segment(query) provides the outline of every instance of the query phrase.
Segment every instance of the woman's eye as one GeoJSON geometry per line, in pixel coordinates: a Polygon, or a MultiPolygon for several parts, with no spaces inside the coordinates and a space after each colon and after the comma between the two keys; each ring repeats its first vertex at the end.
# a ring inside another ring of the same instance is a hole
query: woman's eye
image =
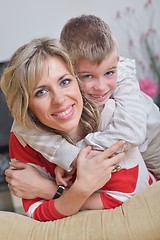
{"type": "Polygon", "coordinates": [[[71,80],[72,79],[63,79],[60,83],[61,86],[66,86],[70,84],[71,80]]]}
{"type": "Polygon", "coordinates": [[[47,89],[41,89],[37,91],[35,95],[36,97],[40,97],[45,95],[48,91],[47,89]]]}

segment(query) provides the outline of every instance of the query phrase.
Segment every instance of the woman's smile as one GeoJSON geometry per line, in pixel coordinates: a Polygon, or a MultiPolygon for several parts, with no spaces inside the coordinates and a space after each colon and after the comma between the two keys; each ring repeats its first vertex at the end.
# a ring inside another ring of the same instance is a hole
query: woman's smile
{"type": "Polygon", "coordinates": [[[59,119],[67,119],[71,117],[73,115],[74,111],[74,104],[66,108],[66,110],[64,110],[58,111],[53,113],[52,116],[57,117],[59,119]]]}

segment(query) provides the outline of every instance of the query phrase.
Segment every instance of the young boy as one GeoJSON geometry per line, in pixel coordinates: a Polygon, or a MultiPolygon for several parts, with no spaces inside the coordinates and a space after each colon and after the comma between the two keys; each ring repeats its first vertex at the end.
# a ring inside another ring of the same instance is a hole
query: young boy
{"type": "MultiPolygon", "coordinates": [[[[160,177],[160,167],[157,162],[158,170],[154,168],[154,161],[159,160],[160,153],[160,149],[156,152],[151,149],[153,140],[159,146],[156,141],[160,133],[160,114],[158,109],[151,99],[142,93],[139,89],[139,85],[136,79],[135,68],[133,61],[123,59],[118,57],[117,46],[109,28],[102,20],[94,16],[84,16],[78,18],[72,19],[64,26],[61,35],[61,41],[69,51],[76,69],[77,74],[81,80],[83,91],[100,106],[105,106],[102,112],[102,118],[99,132],[86,136],[85,140],[78,143],[79,147],[71,145],[61,137],[56,135],[43,135],[35,130],[24,129],[16,123],[14,123],[12,129],[20,141],[25,144],[28,144],[42,154],[48,160],[69,171],[69,169],[81,148],[87,144],[92,145],[94,149],[102,150],[109,146],[113,143],[120,139],[124,139],[126,142],[125,149],[131,152],[121,166],[125,170],[136,167],[140,163],[140,169],[145,169],[139,151],[137,151],[137,146],[142,146],[145,150],[145,144],[149,150],[146,156],[149,160],[148,168],[158,177],[160,177]],[[158,131],[152,133],[152,127],[158,131]],[[155,156],[152,163],[151,155],[155,156]],[[117,64],[118,66],[118,77],[117,74],[117,64]],[[153,139],[148,140],[148,136],[153,139]],[[68,148],[71,151],[68,153],[68,148]]],[[[130,196],[125,196],[125,200],[119,196],[117,200],[122,200],[122,202],[129,198],[134,194],[134,189],[137,193],[140,189],[136,189],[136,183],[143,180],[136,175],[136,180],[130,196]]],[[[147,175],[147,171],[144,171],[143,178],[147,175]]],[[[116,193],[109,192],[111,196],[116,193]]]]}
{"type": "Polygon", "coordinates": [[[136,78],[135,67],[134,61],[129,59],[120,58],[118,64],[118,68],[115,60],[118,56],[117,49],[117,45],[108,25],[101,19],[95,16],[89,15],[83,15],[79,17],[70,19],[63,28],[61,34],[61,41],[68,50],[71,56],[76,69],[77,74],[81,80],[83,91],[93,100],[97,102],[99,106],[106,103],[109,98],[113,98],[116,103],[116,107],[112,122],[108,125],[107,130],[102,133],[95,133],[86,137],[86,143],[96,146],[100,149],[103,149],[113,143],[118,139],[125,139],[128,144],[126,147],[127,150],[131,146],[138,146],[148,169],[160,180],[160,113],[158,108],[154,103],[152,99],[140,91],[138,82],[136,78]],[[111,89],[110,85],[117,81],[117,87],[111,92],[108,91],[111,89]],[[118,73],[116,77],[116,68],[118,69],[117,73],[118,73]]]}

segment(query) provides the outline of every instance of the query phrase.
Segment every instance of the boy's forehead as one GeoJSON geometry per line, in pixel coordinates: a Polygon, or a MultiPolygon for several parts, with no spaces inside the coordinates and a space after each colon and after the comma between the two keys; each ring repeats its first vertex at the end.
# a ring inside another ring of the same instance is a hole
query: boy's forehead
{"type": "Polygon", "coordinates": [[[76,60],[76,65],[78,65],[83,62],[87,62],[93,65],[94,65],[98,64],[97,65],[102,63],[103,61],[112,57],[118,57],[118,51],[116,47],[116,49],[114,48],[111,52],[107,53],[109,52],[104,53],[106,52],[95,53],[89,54],[86,56],[87,55],[83,56],[85,55],[82,56],[82,55],[78,58],[76,60]]]}
{"type": "Polygon", "coordinates": [[[112,52],[109,56],[107,56],[99,62],[98,63],[94,61],[92,61],[89,59],[85,58],[78,61],[76,65],[76,69],[79,71],[82,71],[86,69],[91,69],[96,67],[103,66],[103,65],[107,67],[107,66],[109,67],[116,66],[118,63],[119,57],[117,52],[116,51],[112,52]]]}
{"type": "Polygon", "coordinates": [[[82,59],[78,61],[77,60],[76,67],[76,71],[79,73],[90,70],[93,68],[95,68],[97,65],[97,63],[95,63],[89,59],[83,58],[85,59],[82,59]]]}

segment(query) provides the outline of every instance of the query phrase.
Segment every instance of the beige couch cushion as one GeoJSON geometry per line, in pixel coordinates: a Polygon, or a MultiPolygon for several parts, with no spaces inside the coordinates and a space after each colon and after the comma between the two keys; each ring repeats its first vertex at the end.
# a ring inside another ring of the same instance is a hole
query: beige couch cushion
{"type": "Polygon", "coordinates": [[[134,197],[130,200],[126,202],[120,207],[113,210],[89,211],[80,212],[74,216],[51,222],[42,223],[16,213],[0,212],[0,231],[2,239],[13,240],[76,240],[146,240],[160,240],[160,181],[159,181],[140,194],[134,197]]]}

